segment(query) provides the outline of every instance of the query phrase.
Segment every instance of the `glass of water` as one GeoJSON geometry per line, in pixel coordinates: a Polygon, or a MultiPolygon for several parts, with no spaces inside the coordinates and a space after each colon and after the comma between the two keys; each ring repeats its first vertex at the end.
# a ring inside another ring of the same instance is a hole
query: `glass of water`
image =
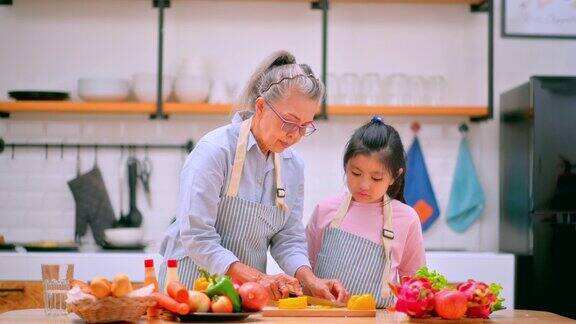
{"type": "Polygon", "coordinates": [[[44,310],[46,315],[67,315],[67,310],[66,303],[67,293],[70,288],[70,284],[73,278],[74,266],[73,264],[41,264],[42,272],[43,293],[44,299],[44,310]]]}

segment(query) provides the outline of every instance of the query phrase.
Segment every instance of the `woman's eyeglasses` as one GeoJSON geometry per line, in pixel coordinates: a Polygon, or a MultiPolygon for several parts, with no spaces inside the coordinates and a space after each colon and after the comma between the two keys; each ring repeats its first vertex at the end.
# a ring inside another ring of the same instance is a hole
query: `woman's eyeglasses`
{"type": "Polygon", "coordinates": [[[312,134],[317,130],[313,122],[308,123],[304,125],[300,125],[294,122],[289,121],[285,119],[280,115],[272,104],[266,100],[264,100],[277,117],[281,119],[283,123],[281,128],[284,132],[289,133],[296,132],[294,131],[298,130],[301,136],[308,136],[312,134]]]}

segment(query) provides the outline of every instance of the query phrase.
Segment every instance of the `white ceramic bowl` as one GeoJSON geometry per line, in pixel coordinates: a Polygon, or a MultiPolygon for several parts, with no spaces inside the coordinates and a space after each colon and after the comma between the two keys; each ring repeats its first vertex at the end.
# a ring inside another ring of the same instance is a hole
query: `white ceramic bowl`
{"type": "Polygon", "coordinates": [[[206,78],[202,77],[188,76],[180,77],[176,79],[174,87],[175,95],[179,102],[207,102],[210,90],[210,81],[206,78]]]}
{"type": "Polygon", "coordinates": [[[81,99],[85,101],[123,101],[127,99],[130,93],[130,83],[128,79],[106,78],[80,78],[78,81],[78,94],[81,99]]]}
{"type": "Polygon", "coordinates": [[[144,232],[142,228],[110,228],[104,230],[105,241],[111,245],[120,246],[128,246],[141,244],[144,232]]]}
{"type": "MultiPolygon", "coordinates": [[[[156,102],[157,92],[157,74],[135,74],[133,77],[133,91],[135,96],[138,101],[143,102],[156,102]]],[[[169,76],[164,76],[163,78],[162,101],[166,101],[170,95],[172,91],[173,85],[173,78],[169,76]]]]}

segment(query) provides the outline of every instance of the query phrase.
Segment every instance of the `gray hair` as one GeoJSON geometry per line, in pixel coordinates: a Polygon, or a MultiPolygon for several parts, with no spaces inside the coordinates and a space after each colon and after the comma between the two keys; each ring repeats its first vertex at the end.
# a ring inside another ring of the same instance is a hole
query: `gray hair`
{"type": "Polygon", "coordinates": [[[267,100],[272,101],[276,101],[286,97],[291,89],[296,89],[305,97],[319,102],[324,94],[324,85],[314,74],[311,68],[305,64],[297,64],[294,56],[290,53],[286,51],[279,51],[274,53],[262,62],[256,69],[242,93],[240,99],[235,108],[236,111],[254,111],[256,99],[261,96],[267,100]]]}

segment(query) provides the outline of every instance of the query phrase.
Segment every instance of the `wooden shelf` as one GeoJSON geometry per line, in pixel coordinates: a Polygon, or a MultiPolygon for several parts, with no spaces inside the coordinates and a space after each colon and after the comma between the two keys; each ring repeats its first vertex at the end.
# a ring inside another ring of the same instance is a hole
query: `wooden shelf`
{"type": "Polygon", "coordinates": [[[333,105],[327,108],[328,115],[375,115],[377,114],[389,116],[455,116],[478,117],[486,115],[489,109],[485,106],[393,106],[389,105],[375,106],[355,106],[333,105]]]}
{"type": "Polygon", "coordinates": [[[463,5],[466,4],[470,5],[475,4],[479,4],[483,2],[483,0],[331,0],[331,2],[344,3],[395,3],[418,4],[452,4],[456,5],[461,4],[463,5]]]}
{"type": "MultiPolygon", "coordinates": [[[[412,4],[442,4],[465,5],[480,4],[485,0],[330,0],[331,3],[389,3],[412,4]]],[[[311,0],[275,0],[273,1],[290,2],[314,2],[311,0]]],[[[270,0],[259,0],[262,2],[270,2],[270,0]]],[[[243,0],[241,1],[247,1],[243,0]]]]}
{"type": "MultiPolygon", "coordinates": [[[[86,102],[64,101],[11,101],[9,102],[0,102],[0,112],[17,113],[15,112],[38,113],[44,112],[49,113],[121,113],[121,114],[132,113],[139,114],[144,113],[153,114],[156,110],[156,103],[127,102],[86,102]]],[[[196,104],[174,103],[165,103],[163,108],[165,113],[170,114],[179,114],[183,113],[196,114],[226,114],[230,112],[231,105],[216,105],[204,103],[196,104]]]]}
{"type": "MultiPolygon", "coordinates": [[[[124,102],[84,102],[62,101],[12,101],[8,102],[0,102],[0,112],[13,113],[23,112],[32,113],[120,113],[150,114],[154,113],[156,108],[154,103],[124,102]]],[[[488,109],[484,106],[358,106],[330,105],[327,110],[328,115],[354,116],[361,115],[373,115],[377,114],[389,116],[450,116],[479,117],[488,114],[488,109]]],[[[197,104],[179,103],[164,103],[164,110],[165,114],[217,114],[222,115],[229,114],[231,110],[231,105],[223,104],[213,104],[201,103],[197,104]]]]}

